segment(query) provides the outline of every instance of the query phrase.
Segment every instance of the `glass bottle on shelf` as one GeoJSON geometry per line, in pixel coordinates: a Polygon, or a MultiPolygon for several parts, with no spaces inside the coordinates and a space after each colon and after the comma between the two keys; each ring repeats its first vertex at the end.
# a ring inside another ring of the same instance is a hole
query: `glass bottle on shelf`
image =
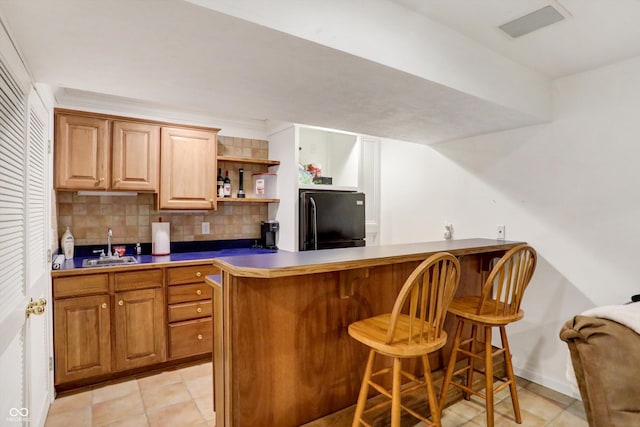
{"type": "Polygon", "coordinates": [[[227,169],[226,174],[224,180],[223,187],[224,193],[224,197],[229,198],[231,197],[231,181],[229,177],[229,173],[227,169]]]}
{"type": "Polygon", "coordinates": [[[218,197],[224,197],[224,178],[222,175],[221,168],[218,168],[217,183],[217,190],[216,192],[218,197]]]}
{"type": "Polygon", "coordinates": [[[239,188],[237,194],[237,198],[245,198],[246,196],[243,187],[243,172],[244,172],[243,168],[240,168],[239,171],[239,188]]]}

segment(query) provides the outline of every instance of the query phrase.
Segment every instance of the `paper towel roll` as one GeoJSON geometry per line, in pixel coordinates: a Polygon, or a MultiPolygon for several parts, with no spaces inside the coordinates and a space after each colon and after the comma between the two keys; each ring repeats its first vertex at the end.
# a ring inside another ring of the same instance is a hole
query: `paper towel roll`
{"type": "Polygon", "coordinates": [[[153,222],[152,225],[152,255],[158,256],[161,255],[166,255],[170,254],[170,223],[166,222],[153,222]]]}

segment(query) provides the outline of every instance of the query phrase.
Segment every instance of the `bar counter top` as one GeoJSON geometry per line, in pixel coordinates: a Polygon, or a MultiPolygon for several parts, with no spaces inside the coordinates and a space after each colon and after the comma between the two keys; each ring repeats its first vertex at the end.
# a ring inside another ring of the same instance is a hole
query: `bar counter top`
{"type": "MultiPolygon", "coordinates": [[[[460,281],[456,295],[478,295],[493,261],[521,242],[487,239],[462,239],[429,242],[347,248],[302,252],[279,251],[275,253],[256,255],[235,254],[215,258],[212,263],[221,270],[220,276],[207,275],[205,282],[212,287],[214,391],[216,422],[217,427],[271,426],[294,427],[313,422],[319,426],[350,425],[355,403],[360,389],[361,375],[368,357],[368,349],[348,335],[348,326],[355,321],[390,312],[405,281],[422,261],[438,251],[450,252],[460,260],[460,281]],[[331,423],[343,410],[347,412],[347,422],[331,423]]],[[[442,370],[451,350],[445,345],[431,360],[431,370],[442,370]]],[[[455,322],[448,322],[444,329],[452,336],[455,332],[455,322]]],[[[371,425],[383,425],[385,420],[377,419],[371,425]]],[[[426,399],[419,399],[415,403],[420,406],[426,399]]],[[[458,398],[452,394],[448,402],[458,398]]]]}
{"type": "Polygon", "coordinates": [[[321,273],[353,268],[360,268],[404,262],[423,260],[430,254],[442,251],[446,251],[458,256],[469,254],[477,254],[509,249],[519,242],[476,238],[472,239],[448,240],[416,243],[319,250],[319,251],[294,252],[282,251],[258,256],[244,255],[223,256],[213,260],[213,264],[237,277],[272,278],[291,276],[302,274],[321,273]]]}

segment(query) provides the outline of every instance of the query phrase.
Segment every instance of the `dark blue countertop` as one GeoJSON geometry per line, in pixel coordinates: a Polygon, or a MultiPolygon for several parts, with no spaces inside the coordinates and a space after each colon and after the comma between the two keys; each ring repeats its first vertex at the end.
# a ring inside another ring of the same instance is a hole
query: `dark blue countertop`
{"type": "Polygon", "coordinates": [[[274,253],[258,257],[244,256],[239,253],[217,257],[213,263],[222,270],[239,277],[273,278],[316,273],[340,271],[347,269],[372,267],[410,261],[422,261],[432,254],[443,251],[450,252],[456,256],[475,254],[507,250],[523,242],[487,239],[458,239],[415,243],[318,250],[319,251],[290,252],[281,250],[274,253]]]}
{"type": "MultiPolygon", "coordinates": [[[[137,260],[137,264],[120,265],[116,268],[125,268],[153,264],[163,264],[175,262],[182,262],[206,260],[211,260],[218,257],[235,256],[242,256],[274,253],[278,251],[276,250],[257,248],[229,248],[218,250],[210,251],[190,252],[178,253],[162,256],[143,255],[135,256],[137,260]]],[[[60,272],[74,270],[81,270],[88,273],[107,268],[114,268],[114,266],[109,267],[105,266],[93,267],[82,267],[83,260],[89,258],[94,259],[97,257],[94,256],[90,257],[75,257],[71,260],[68,260],[61,264],[59,269],[52,270],[60,272]]]]}

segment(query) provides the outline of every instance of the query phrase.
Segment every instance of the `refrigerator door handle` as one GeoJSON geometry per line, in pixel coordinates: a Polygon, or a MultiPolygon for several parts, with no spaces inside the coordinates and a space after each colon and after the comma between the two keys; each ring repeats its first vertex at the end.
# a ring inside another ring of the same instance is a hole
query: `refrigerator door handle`
{"type": "Polygon", "coordinates": [[[313,197],[309,197],[309,201],[312,209],[313,233],[313,238],[314,250],[318,250],[318,243],[317,222],[317,210],[316,203],[313,197]]]}

